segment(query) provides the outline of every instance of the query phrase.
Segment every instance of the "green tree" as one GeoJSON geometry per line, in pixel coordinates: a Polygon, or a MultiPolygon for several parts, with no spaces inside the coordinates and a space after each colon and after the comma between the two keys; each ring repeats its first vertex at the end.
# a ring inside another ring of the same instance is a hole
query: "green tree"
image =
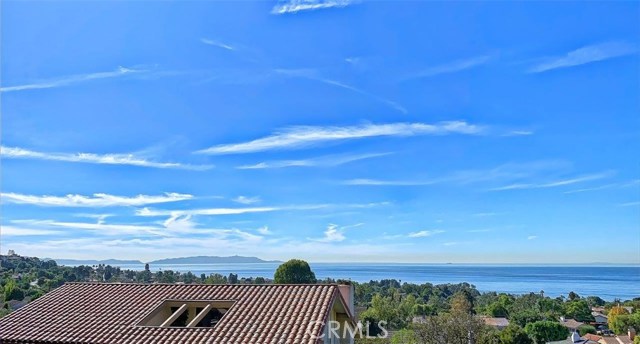
{"type": "Polygon", "coordinates": [[[311,284],[316,283],[316,277],[307,262],[303,260],[293,259],[280,265],[277,269],[274,275],[274,283],[279,284],[311,284]]]}
{"type": "Polygon", "coordinates": [[[533,344],[533,341],[521,327],[515,324],[511,324],[500,332],[500,338],[502,344],[533,344]]]}
{"type": "Polygon", "coordinates": [[[227,279],[226,276],[224,276],[218,273],[213,273],[215,274],[210,274],[210,276],[206,278],[205,283],[206,284],[225,284],[227,283],[227,279]]]}
{"type": "Polygon", "coordinates": [[[543,320],[543,315],[539,312],[532,309],[528,309],[530,310],[525,310],[517,312],[511,311],[509,314],[509,320],[514,323],[524,328],[527,324],[543,320]]]}
{"type": "Polygon", "coordinates": [[[451,314],[473,314],[473,299],[466,291],[461,291],[454,294],[451,300],[451,314]]]}
{"type": "Polygon", "coordinates": [[[640,313],[636,313],[632,314],[621,314],[609,319],[609,328],[617,334],[623,334],[627,332],[629,328],[634,327],[632,328],[636,329],[640,328],[640,313]]]}
{"type": "Polygon", "coordinates": [[[623,322],[617,321],[617,317],[627,315],[628,313],[626,309],[619,305],[612,307],[609,311],[607,315],[608,319],[608,325],[610,329],[617,333],[614,328],[619,328],[623,326],[623,322]]]}
{"type": "Polygon", "coordinates": [[[477,339],[476,343],[479,344],[503,344],[500,337],[500,331],[494,328],[486,326],[484,331],[483,331],[477,335],[477,339]]]}
{"type": "Polygon", "coordinates": [[[569,334],[569,330],[564,326],[558,322],[552,321],[540,321],[532,323],[525,325],[525,331],[535,342],[539,344],[543,344],[552,341],[557,341],[562,340],[567,338],[569,334]]]}
{"type": "Polygon", "coordinates": [[[379,317],[379,315],[374,311],[368,309],[360,314],[360,320],[364,327],[363,329],[369,336],[373,337],[377,336],[383,332],[382,328],[378,325],[381,325],[381,321],[385,321],[379,317]]]}
{"type": "Polygon", "coordinates": [[[24,291],[20,288],[17,285],[14,280],[9,280],[5,286],[4,287],[4,298],[6,301],[15,300],[19,300],[17,301],[23,300],[24,296],[24,291]]]}
{"type": "Polygon", "coordinates": [[[231,284],[237,284],[238,282],[238,275],[233,273],[230,273],[228,279],[228,283],[231,284]]]}
{"type": "Polygon", "coordinates": [[[422,323],[413,323],[410,328],[414,330],[418,344],[440,344],[444,343],[451,344],[467,344],[471,342],[478,342],[478,338],[482,337],[487,328],[481,320],[472,315],[462,313],[457,315],[449,314],[445,314],[427,317],[422,323]]]}
{"type": "Polygon", "coordinates": [[[586,335],[588,333],[592,334],[596,334],[596,329],[594,326],[583,324],[585,325],[580,325],[577,329],[577,330],[581,337],[582,336],[586,335]]]}
{"type": "Polygon", "coordinates": [[[499,302],[495,302],[486,307],[485,315],[486,314],[492,317],[507,317],[508,312],[506,307],[504,305],[499,302]]]}
{"type": "Polygon", "coordinates": [[[414,331],[408,329],[404,329],[394,333],[391,339],[391,344],[418,344],[414,331]]]}
{"type": "Polygon", "coordinates": [[[565,304],[565,309],[564,313],[567,318],[572,318],[582,322],[588,322],[593,321],[593,317],[591,314],[591,310],[589,304],[584,300],[576,300],[574,301],[570,301],[565,304]]]}
{"type": "Polygon", "coordinates": [[[586,298],[587,303],[591,306],[603,306],[605,305],[606,301],[601,298],[597,296],[590,296],[586,298]]]}

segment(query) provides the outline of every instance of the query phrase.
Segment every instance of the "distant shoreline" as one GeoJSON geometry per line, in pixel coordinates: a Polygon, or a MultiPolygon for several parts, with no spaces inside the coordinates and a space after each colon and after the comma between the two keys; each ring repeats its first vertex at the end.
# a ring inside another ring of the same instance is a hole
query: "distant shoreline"
{"type": "MultiPolygon", "coordinates": [[[[491,267],[636,267],[640,268],[640,263],[431,263],[409,262],[315,262],[311,261],[310,264],[357,265],[370,265],[387,266],[391,265],[404,266],[460,266],[491,267]]],[[[175,265],[200,265],[223,264],[279,264],[283,261],[271,261],[263,260],[251,262],[225,261],[197,263],[199,262],[186,262],[180,263],[170,262],[181,258],[171,258],[147,262],[111,259],[103,260],[86,260],[64,259],[48,259],[53,260],[60,265],[72,266],[83,265],[95,265],[99,264],[112,265],[142,265],[146,264],[175,265]]]]}

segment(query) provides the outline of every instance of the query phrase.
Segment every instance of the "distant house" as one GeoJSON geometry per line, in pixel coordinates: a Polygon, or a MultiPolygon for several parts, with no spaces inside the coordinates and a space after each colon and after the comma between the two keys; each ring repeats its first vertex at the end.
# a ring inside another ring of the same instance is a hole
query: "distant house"
{"type": "Polygon", "coordinates": [[[491,326],[497,329],[501,330],[505,328],[509,325],[509,320],[505,318],[487,317],[483,317],[482,319],[486,325],[491,326]]]}
{"type": "Polygon", "coordinates": [[[590,341],[604,344],[603,337],[598,335],[588,333],[581,337],[590,341]]]}
{"type": "Polygon", "coordinates": [[[0,320],[0,343],[7,344],[27,343],[32,344],[57,343],[110,344],[133,343],[140,344],[149,343],[260,343],[353,344],[353,339],[349,335],[343,336],[343,326],[355,327],[353,315],[353,286],[331,285],[192,285],[158,284],[82,283],[67,283],[12,313],[0,320]],[[331,331],[331,320],[341,325],[339,331],[331,331]]]}
{"type": "Polygon", "coordinates": [[[7,302],[9,309],[13,310],[14,311],[19,309],[27,305],[28,301],[20,300],[11,300],[7,302]]]}
{"type": "Polygon", "coordinates": [[[582,325],[584,325],[585,324],[574,319],[569,319],[562,317],[560,319],[560,323],[564,326],[566,327],[573,332],[577,331],[578,327],[582,325]]]}
{"type": "Polygon", "coordinates": [[[416,323],[420,324],[421,323],[425,323],[427,318],[426,316],[416,316],[412,318],[412,323],[416,323]]]}
{"type": "Polygon", "coordinates": [[[591,313],[594,319],[594,324],[597,325],[604,325],[608,323],[608,317],[603,314],[599,312],[593,311],[591,313]]]}
{"type": "Polygon", "coordinates": [[[574,331],[569,338],[566,339],[561,341],[548,342],[547,344],[601,344],[597,341],[594,341],[588,338],[582,337],[577,333],[579,332],[574,331]]]}
{"type": "Polygon", "coordinates": [[[626,335],[622,335],[624,336],[607,337],[603,337],[603,340],[604,344],[633,344],[633,340],[628,336],[626,335]]]}

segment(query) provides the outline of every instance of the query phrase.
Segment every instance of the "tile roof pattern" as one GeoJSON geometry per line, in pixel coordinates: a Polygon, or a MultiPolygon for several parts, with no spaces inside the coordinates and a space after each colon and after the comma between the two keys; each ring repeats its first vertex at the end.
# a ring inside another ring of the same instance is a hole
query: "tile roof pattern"
{"type": "Polygon", "coordinates": [[[67,283],[0,320],[0,343],[22,343],[27,344],[50,343],[68,343],[133,344],[156,343],[315,343],[310,334],[320,335],[323,330],[321,322],[325,320],[336,298],[342,300],[337,285],[208,285],[67,283]],[[143,318],[161,304],[164,299],[204,300],[235,300],[234,304],[214,328],[165,328],[136,326],[143,318]],[[312,330],[308,331],[309,324],[313,321],[318,321],[312,325],[312,330]]]}
{"type": "Polygon", "coordinates": [[[574,319],[565,319],[565,321],[560,321],[561,324],[570,329],[574,330],[578,328],[580,326],[585,324],[574,319]]]}
{"type": "Polygon", "coordinates": [[[486,325],[492,326],[494,327],[498,327],[502,328],[503,327],[507,327],[509,324],[509,320],[505,318],[493,317],[483,317],[482,319],[486,325]]]}
{"type": "Polygon", "coordinates": [[[599,342],[604,337],[593,334],[588,333],[583,336],[584,339],[596,342],[599,342]]]}

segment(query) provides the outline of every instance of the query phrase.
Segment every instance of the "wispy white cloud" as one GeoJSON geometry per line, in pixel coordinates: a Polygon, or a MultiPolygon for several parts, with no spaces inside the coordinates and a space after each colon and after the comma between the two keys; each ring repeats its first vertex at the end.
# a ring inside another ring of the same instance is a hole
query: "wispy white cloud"
{"type": "Polygon", "coordinates": [[[613,175],[615,171],[607,171],[600,173],[563,178],[559,177],[555,180],[549,180],[549,175],[566,176],[567,163],[558,161],[536,161],[538,162],[504,164],[494,168],[488,169],[468,170],[456,171],[449,174],[430,178],[388,180],[369,178],[360,178],[341,181],[340,184],[359,186],[424,186],[440,184],[466,185],[474,184],[499,185],[488,189],[492,191],[498,191],[522,189],[551,188],[575,184],[607,178],[613,175]]]}
{"type": "MultiPolygon", "coordinates": [[[[192,199],[193,195],[176,193],[166,193],[163,195],[139,195],[131,197],[123,196],[119,196],[101,193],[97,193],[90,196],[71,194],[63,196],[55,196],[45,195],[41,196],[20,194],[16,193],[2,193],[1,197],[4,202],[20,204],[27,204],[41,206],[66,207],[103,207],[126,206],[141,206],[151,204],[174,202],[192,199]]],[[[100,215],[99,219],[105,220],[106,215],[100,215]]]]}
{"type": "Polygon", "coordinates": [[[318,241],[327,242],[335,242],[344,241],[346,238],[343,233],[343,232],[339,230],[338,226],[333,224],[330,224],[327,229],[324,233],[324,237],[323,238],[318,240],[318,241]]]}
{"type": "Polygon", "coordinates": [[[346,59],[345,57],[345,62],[349,63],[350,64],[355,65],[360,63],[362,59],[359,57],[347,57],[346,59]]]}
{"type": "Polygon", "coordinates": [[[527,239],[528,240],[534,240],[538,238],[538,236],[534,235],[530,235],[532,236],[528,236],[527,239]]]}
{"type": "Polygon", "coordinates": [[[631,207],[640,206],[640,201],[634,201],[636,202],[631,202],[623,203],[619,204],[619,206],[624,207],[631,207]]]}
{"type": "Polygon", "coordinates": [[[281,160],[262,162],[251,165],[244,165],[236,167],[238,169],[271,169],[293,167],[334,167],[356,161],[384,156],[394,153],[370,153],[368,154],[346,155],[334,155],[308,159],[296,160],[281,160]]]}
{"type": "Polygon", "coordinates": [[[58,228],[96,231],[100,234],[105,235],[132,234],[151,234],[162,235],[162,228],[158,226],[131,224],[114,224],[98,223],[74,222],[51,220],[15,220],[11,222],[13,223],[21,225],[27,225],[31,227],[38,227],[46,229],[58,228]]]}
{"type": "Polygon", "coordinates": [[[271,11],[272,14],[279,14],[296,13],[304,11],[311,11],[321,9],[345,7],[352,4],[357,2],[353,0],[281,0],[271,11]]]}
{"type": "Polygon", "coordinates": [[[139,74],[149,72],[149,70],[128,68],[119,66],[116,70],[107,72],[101,72],[67,76],[54,79],[45,80],[28,84],[19,85],[13,86],[1,87],[0,92],[11,92],[41,89],[55,88],[84,82],[93,80],[115,78],[127,76],[134,74],[139,74]]]}
{"type": "Polygon", "coordinates": [[[261,202],[261,198],[258,196],[251,197],[247,196],[242,196],[242,195],[233,199],[234,202],[247,205],[261,202]]]}
{"type": "Polygon", "coordinates": [[[146,208],[139,209],[135,212],[137,216],[149,217],[170,216],[201,215],[207,215],[211,216],[222,215],[233,215],[253,213],[270,212],[281,210],[284,208],[276,207],[246,207],[244,208],[207,208],[197,209],[175,210],[161,210],[146,208]]]}
{"type": "Polygon", "coordinates": [[[478,217],[492,217],[498,215],[498,213],[494,212],[482,212],[478,213],[474,213],[473,216],[478,217]]]}
{"type": "Polygon", "coordinates": [[[396,102],[361,89],[343,82],[326,78],[321,75],[317,70],[313,69],[276,69],[273,71],[277,74],[288,77],[302,78],[312,80],[336,87],[348,90],[362,95],[369,98],[373,99],[386,105],[393,109],[403,113],[409,112],[401,105],[396,102]]]}
{"type": "Polygon", "coordinates": [[[423,230],[421,231],[413,232],[408,234],[408,237],[412,238],[416,238],[429,237],[437,234],[444,233],[444,231],[442,230],[423,230]]]}
{"type": "MultiPolygon", "coordinates": [[[[129,223],[121,224],[94,223],[78,222],[71,222],[52,220],[15,220],[11,222],[20,225],[26,225],[30,228],[40,228],[30,231],[33,233],[38,233],[42,230],[43,235],[53,234],[52,229],[58,229],[57,234],[63,233],[63,231],[76,230],[82,230],[91,231],[94,235],[105,236],[112,236],[128,237],[133,236],[144,237],[171,238],[179,241],[187,234],[194,234],[214,236],[219,239],[237,239],[253,241],[258,241],[262,239],[262,236],[254,234],[234,228],[201,228],[193,220],[191,215],[179,215],[177,216],[172,216],[161,223],[147,224],[133,224],[129,223]]],[[[32,234],[23,234],[31,232],[20,230],[21,235],[34,235],[32,234]]]]}
{"type": "Polygon", "coordinates": [[[0,149],[0,155],[6,159],[32,159],[81,163],[101,164],[112,165],[125,165],[154,168],[169,169],[204,170],[213,168],[213,165],[193,165],[170,162],[159,162],[153,161],[131,154],[105,154],[83,153],[49,153],[41,152],[15,147],[8,147],[2,146],[0,149]]]}
{"type": "Polygon", "coordinates": [[[640,179],[636,179],[627,182],[613,183],[592,187],[573,190],[569,190],[564,192],[566,194],[570,194],[586,192],[603,190],[610,189],[619,189],[631,187],[635,187],[640,186],[640,179]]]}
{"type": "Polygon", "coordinates": [[[248,153],[275,150],[293,149],[312,146],[333,141],[340,141],[387,136],[403,136],[461,134],[472,135],[481,133],[485,128],[462,121],[451,121],[449,122],[441,122],[434,124],[416,123],[367,124],[356,126],[295,126],[262,138],[246,142],[230,144],[222,144],[198,151],[195,153],[214,155],[248,153]]]}
{"type": "Polygon", "coordinates": [[[386,201],[382,202],[359,203],[345,204],[340,204],[336,205],[336,207],[341,208],[347,207],[352,208],[371,208],[383,206],[387,206],[392,204],[392,202],[386,201]]]}
{"type": "Polygon", "coordinates": [[[327,228],[324,233],[324,237],[317,239],[308,239],[310,240],[320,242],[340,242],[345,240],[346,238],[345,234],[344,234],[347,229],[355,228],[364,225],[364,223],[357,223],[357,224],[342,226],[342,227],[335,224],[329,224],[327,228]]]}
{"type": "Polygon", "coordinates": [[[10,226],[6,226],[2,225],[4,226],[0,226],[0,236],[4,237],[7,236],[45,236],[56,235],[60,233],[59,231],[43,229],[24,228],[20,227],[10,226]]]}
{"type": "Polygon", "coordinates": [[[610,170],[606,172],[580,176],[572,178],[566,179],[560,179],[558,180],[540,183],[517,183],[499,187],[491,189],[491,191],[502,191],[509,190],[528,189],[551,188],[558,187],[580,183],[602,179],[609,177],[613,174],[610,170]]]}
{"type": "Polygon", "coordinates": [[[438,180],[387,180],[369,179],[365,179],[353,179],[342,182],[342,184],[347,185],[370,186],[413,186],[430,185],[435,184],[441,182],[438,180]]]}
{"type": "Polygon", "coordinates": [[[95,214],[81,213],[79,214],[74,214],[74,216],[79,217],[86,218],[95,219],[97,223],[102,224],[100,223],[105,223],[105,220],[110,217],[115,216],[112,214],[95,214]]]}
{"type": "Polygon", "coordinates": [[[605,43],[586,46],[569,52],[563,56],[551,58],[544,62],[536,65],[531,68],[529,72],[534,73],[538,73],[561,68],[567,68],[610,59],[623,56],[634,54],[638,52],[638,48],[636,45],[624,42],[609,42],[605,43]]]}
{"type": "Polygon", "coordinates": [[[502,135],[503,136],[509,137],[514,136],[529,136],[534,134],[534,132],[529,130],[512,130],[502,135]]]}
{"type": "Polygon", "coordinates": [[[386,180],[363,178],[343,181],[342,183],[346,185],[379,186],[416,186],[449,183],[464,185],[483,182],[493,183],[520,180],[535,177],[541,174],[546,175],[553,171],[567,168],[567,163],[559,161],[535,161],[524,163],[509,163],[488,169],[464,170],[453,172],[447,175],[426,179],[386,180]]]}
{"type": "Polygon", "coordinates": [[[262,226],[257,229],[257,232],[262,235],[268,235],[272,234],[268,226],[262,226]]]}
{"type": "Polygon", "coordinates": [[[179,237],[188,234],[201,234],[214,235],[220,238],[230,238],[234,237],[252,241],[261,240],[262,236],[254,234],[235,228],[208,228],[199,226],[193,219],[193,214],[174,214],[162,223],[162,228],[157,229],[165,236],[170,236],[179,237]]]}
{"type": "Polygon", "coordinates": [[[492,232],[493,230],[494,229],[490,229],[486,228],[488,229],[480,229],[468,230],[465,232],[470,233],[483,233],[492,232]]]}
{"type": "Polygon", "coordinates": [[[466,70],[486,64],[491,60],[491,56],[485,55],[471,58],[459,60],[444,64],[431,67],[405,78],[404,80],[416,79],[421,78],[430,77],[442,74],[446,74],[458,72],[466,70]]]}
{"type": "Polygon", "coordinates": [[[380,202],[376,203],[355,203],[315,204],[303,204],[279,206],[250,207],[232,208],[208,208],[188,209],[170,210],[146,208],[136,209],[135,216],[150,217],[177,216],[196,215],[212,216],[233,215],[281,211],[307,211],[331,209],[358,208],[371,208],[379,206],[384,206],[390,204],[389,202],[380,202]]]}
{"type": "Polygon", "coordinates": [[[213,39],[202,38],[200,41],[204,44],[217,47],[231,51],[237,50],[234,46],[220,42],[221,41],[211,40],[213,39]]]}

